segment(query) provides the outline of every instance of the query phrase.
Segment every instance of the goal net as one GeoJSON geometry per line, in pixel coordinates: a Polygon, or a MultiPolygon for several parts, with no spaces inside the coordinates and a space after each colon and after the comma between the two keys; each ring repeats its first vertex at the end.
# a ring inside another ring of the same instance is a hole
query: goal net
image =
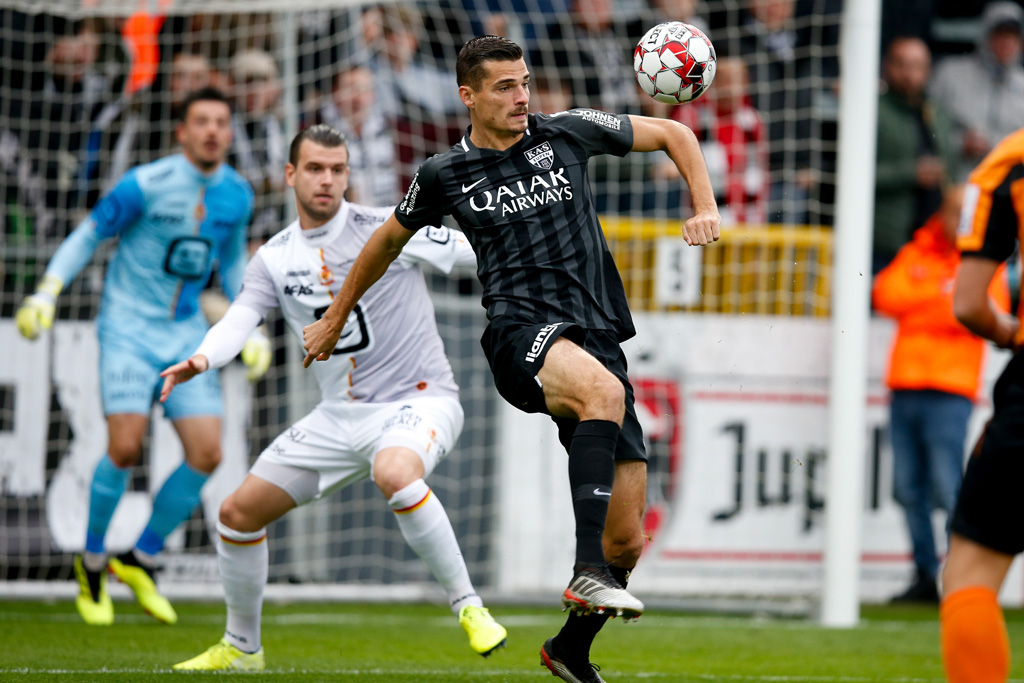
{"type": "MultiPolygon", "coordinates": [[[[174,120],[185,93],[204,84],[223,88],[236,102],[230,163],[254,185],[257,208],[249,236],[254,246],[281,228],[293,213],[283,174],[289,138],[303,126],[323,122],[340,127],[350,139],[351,200],[381,206],[398,202],[420,162],[456,143],[469,123],[452,75],[458,49],[471,36],[494,31],[523,44],[533,76],[531,110],[548,113],[579,107],[678,119],[698,134],[725,219],[722,245],[701,251],[682,247],[679,226],[690,210],[686,187],[662,153],[595,158],[590,169],[595,200],[633,309],[668,358],[679,351],[670,320],[725,320],[726,328],[742,316],[801,324],[828,316],[835,167],[838,0],[789,0],[778,27],[756,9],[773,3],[712,0],[702,2],[579,0],[467,0],[381,4],[352,0],[272,2],[268,0],[61,0],[44,4],[10,0],[0,10],[0,190],[3,194],[0,333],[0,594],[26,589],[37,581],[69,579],[72,554],[82,548],[91,470],[105,450],[106,436],[99,400],[94,326],[105,261],[114,245],[106,245],[60,297],[54,332],[31,344],[18,337],[12,314],[32,290],[57,246],[126,170],[175,151],[174,120]],[[673,18],[705,29],[718,50],[718,80],[704,99],[677,107],[662,106],[641,93],[632,71],[632,49],[648,27],[673,18]]],[[[477,587],[508,597],[564,583],[566,542],[540,515],[547,498],[567,500],[563,460],[540,422],[518,423],[496,395],[478,341],[485,322],[476,280],[429,276],[440,327],[461,389],[467,424],[454,452],[434,471],[429,484],[446,505],[477,587]],[[542,486],[524,477],[529,471],[556,481],[542,486]],[[539,568],[514,573],[529,557],[539,568]]],[[[368,481],[288,515],[271,529],[271,582],[297,594],[310,582],[355,597],[420,585],[423,595],[439,595],[424,567],[406,546],[378,491],[368,481]]],[[[223,464],[204,490],[203,506],[169,539],[164,582],[185,593],[202,594],[218,583],[210,535],[220,501],[240,482],[254,457],[316,402],[316,388],[298,366],[298,342],[272,317],[275,360],[267,377],[250,387],[237,365],[223,371],[226,410],[223,464]]],[[[681,472],[690,388],[665,380],[666,365],[650,371],[651,349],[630,350],[647,416],[652,460],[650,529],[665,532],[682,513],[681,472]]],[[[112,523],[107,545],[114,551],[130,546],[148,515],[149,498],[182,457],[174,432],[156,410],[142,460],[112,523]]],[[[811,494],[796,511],[812,520],[820,508],[811,494]]],[[[763,474],[769,486],[782,487],[780,467],[763,474]]],[[[735,438],[728,428],[708,438],[735,438]]]]}

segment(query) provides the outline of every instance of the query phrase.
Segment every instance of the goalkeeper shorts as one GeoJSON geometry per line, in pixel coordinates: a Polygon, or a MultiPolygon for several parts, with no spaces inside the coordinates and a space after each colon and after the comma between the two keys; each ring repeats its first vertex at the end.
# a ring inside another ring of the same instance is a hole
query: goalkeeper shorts
{"type": "MultiPolygon", "coordinates": [[[[136,414],[149,415],[163,385],[160,373],[174,363],[187,359],[198,346],[206,330],[192,326],[183,326],[174,341],[175,349],[169,352],[132,335],[113,334],[102,327],[99,336],[100,360],[100,380],[104,414],[136,414]]],[[[165,416],[172,421],[184,418],[200,416],[221,416],[223,412],[220,382],[217,371],[212,370],[196,376],[190,381],[177,385],[163,407],[165,416]]]]}

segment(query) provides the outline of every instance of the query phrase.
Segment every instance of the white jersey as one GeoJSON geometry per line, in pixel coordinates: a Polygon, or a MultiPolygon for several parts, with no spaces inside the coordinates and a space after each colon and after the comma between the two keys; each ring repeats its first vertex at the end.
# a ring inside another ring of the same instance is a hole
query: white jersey
{"type": "MultiPolygon", "coordinates": [[[[432,305],[420,264],[429,264],[448,274],[456,264],[475,264],[472,249],[462,233],[442,227],[418,231],[380,279],[361,298],[347,320],[333,355],[326,361],[312,364],[325,401],[385,403],[413,396],[457,396],[458,390],[437,329],[432,305]]],[[[337,216],[318,229],[303,231],[296,220],[259,248],[246,269],[242,290],[234,304],[251,308],[263,316],[279,305],[291,330],[302,340],[303,328],[322,317],[369,237],[392,214],[392,208],[375,208],[343,202],[337,216]]]]}

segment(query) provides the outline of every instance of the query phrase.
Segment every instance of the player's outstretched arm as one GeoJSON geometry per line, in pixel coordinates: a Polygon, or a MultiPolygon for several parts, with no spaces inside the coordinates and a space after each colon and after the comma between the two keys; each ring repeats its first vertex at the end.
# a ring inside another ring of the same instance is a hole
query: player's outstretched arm
{"type": "Polygon", "coordinates": [[[706,165],[696,137],[687,126],[671,120],[630,115],[634,138],[632,151],[643,152],[663,150],[674,163],[688,185],[693,203],[694,215],[684,223],[684,237],[689,245],[705,245],[720,239],[720,217],[706,165]]]}
{"type": "Polygon", "coordinates": [[[307,352],[303,364],[307,369],[314,360],[327,360],[335,348],[345,323],[355,305],[363,295],[386,271],[415,233],[403,227],[392,214],[373,234],[364,246],[348,274],[340,290],[320,320],[303,328],[304,347],[307,352]]]}
{"type": "Polygon", "coordinates": [[[242,351],[261,321],[262,313],[241,302],[237,301],[230,305],[220,320],[207,332],[199,346],[190,358],[169,367],[160,374],[164,379],[160,397],[161,402],[166,401],[174,387],[211,368],[219,368],[226,365],[242,351]]]}
{"type": "Polygon", "coordinates": [[[209,362],[205,355],[197,354],[184,361],[174,364],[163,371],[160,376],[165,379],[159,397],[160,402],[165,402],[176,385],[189,381],[193,377],[206,371],[209,367],[209,362]]]}
{"type": "Polygon", "coordinates": [[[971,332],[992,341],[1001,348],[1013,348],[1019,324],[1015,316],[1002,312],[989,296],[989,286],[1001,263],[992,259],[974,256],[964,256],[958,272],[953,300],[954,316],[971,332]]]}

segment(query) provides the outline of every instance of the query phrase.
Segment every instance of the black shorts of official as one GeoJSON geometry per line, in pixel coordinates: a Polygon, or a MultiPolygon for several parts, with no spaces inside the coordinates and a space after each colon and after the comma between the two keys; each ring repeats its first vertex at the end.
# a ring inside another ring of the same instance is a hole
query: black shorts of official
{"type": "Polygon", "coordinates": [[[1009,363],[997,383],[993,394],[994,412],[968,462],[951,527],[952,531],[993,550],[1011,555],[1024,552],[1024,496],[1020,493],[1024,482],[1024,355],[1018,353],[1009,363]]]}
{"type": "MultiPolygon", "coordinates": [[[[633,388],[627,377],[627,363],[615,333],[611,331],[585,329],[573,323],[563,322],[534,324],[497,318],[488,325],[481,340],[484,351],[490,365],[498,393],[510,404],[526,413],[542,413],[551,415],[547,408],[543,390],[537,377],[548,351],[556,339],[563,336],[581,347],[593,356],[622,382],[625,390],[625,414],[615,454],[615,460],[647,459],[642,430],[635,411],[633,388]]],[[[579,420],[551,416],[558,428],[559,440],[567,451],[579,420]]]]}

